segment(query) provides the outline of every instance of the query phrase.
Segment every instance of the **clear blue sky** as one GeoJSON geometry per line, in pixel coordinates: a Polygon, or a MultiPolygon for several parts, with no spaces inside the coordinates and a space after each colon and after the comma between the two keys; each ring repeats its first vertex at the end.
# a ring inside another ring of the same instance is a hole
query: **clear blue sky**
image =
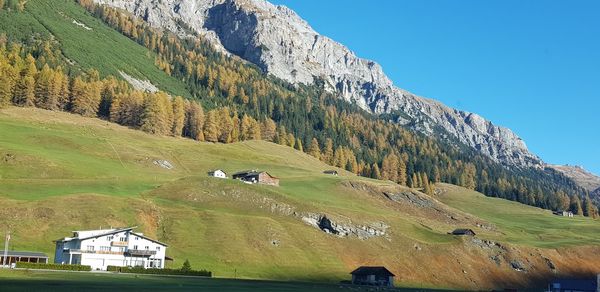
{"type": "Polygon", "coordinates": [[[424,0],[268,0],[275,4],[283,4],[291,8],[310,23],[316,31],[346,45],[361,57],[374,60],[381,64],[395,84],[416,94],[436,99],[456,108],[477,113],[498,124],[512,129],[525,140],[531,150],[549,163],[581,165],[600,176],[600,0],[581,1],[463,0],[458,1],[424,0]]]}

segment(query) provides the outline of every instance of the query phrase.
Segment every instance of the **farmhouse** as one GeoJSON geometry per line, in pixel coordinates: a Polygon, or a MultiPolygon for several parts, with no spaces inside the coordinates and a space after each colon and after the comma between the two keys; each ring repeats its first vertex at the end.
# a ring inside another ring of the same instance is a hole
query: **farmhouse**
{"type": "Polygon", "coordinates": [[[227,179],[227,173],[219,169],[216,170],[215,170],[208,172],[208,175],[212,177],[218,178],[227,179]]]}
{"type": "Polygon", "coordinates": [[[471,229],[457,229],[450,233],[453,235],[462,236],[474,236],[477,234],[471,229]]]}
{"type": "Polygon", "coordinates": [[[567,217],[572,218],[574,217],[574,214],[570,211],[562,211],[558,210],[560,211],[554,211],[553,214],[559,216],[567,217]]]}
{"type": "Polygon", "coordinates": [[[327,170],[322,173],[335,176],[338,176],[338,172],[335,170],[327,170]]]}
{"type": "Polygon", "coordinates": [[[233,179],[238,179],[244,182],[248,183],[257,184],[261,184],[275,186],[279,186],[279,179],[273,176],[266,172],[253,170],[249,171],[244,171],[233,174],[233,179]]]}
{"type": "Polygon", "coordinates": [[[141,233],[137,233],[133,232],[134,226],[129,228],[111,229],[80,231],[73,231],[73,237],[68,237],[56,240],[55,263],[62,264],[73,264],[88,265],[95,270],[106,270],[108,266],[123,266],[151,268],[164,268],[165,260],[165,256],[167,245],[158,241],[145,236],[141,233]]]}
{"type": "Polygon", "coordinates": [[[38,252],[14,251],[8,251],[6,255],[6,261],[4,261],[4,252],[0,252],[0,265],[5,262],[7,266],[8,265],[18,262],[42,263],[48,263],[48,257],[46,254],[38,252]]]}
{"type": "Polygon", "coordinates": [[[393,287],[393,282],[395,275],[388,270],[384,267],[374,267],[362,266],[351,272],[353,285],[366,285],[386,287],[393,287]]]}

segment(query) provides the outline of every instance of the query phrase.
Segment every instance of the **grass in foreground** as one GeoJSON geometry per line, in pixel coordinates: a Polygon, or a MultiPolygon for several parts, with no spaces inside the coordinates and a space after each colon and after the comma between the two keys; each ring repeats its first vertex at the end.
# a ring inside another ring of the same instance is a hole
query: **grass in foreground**
{"type": "MultiPolygon", "coordinates": [[[[345,286],[334,284],[327,284],[292,282],[261,281],[211,278],[179,277],[113,274],[105,273],[78,273],[20,270],[0,270],[0,287],[2,291],[120,291],[124,290],[131,291],[218,291],[225,292],[248,291],[273,291],[302,292],[306,291],[319,292],[349,290],[345,286]]],[[[403,288],[397,291],[435,291],[430,290],[403,288]]]]}

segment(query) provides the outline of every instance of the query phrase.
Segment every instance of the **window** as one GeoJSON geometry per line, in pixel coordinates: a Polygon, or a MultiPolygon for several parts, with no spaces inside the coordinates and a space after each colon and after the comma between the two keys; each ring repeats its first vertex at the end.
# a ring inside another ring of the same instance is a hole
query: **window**
{"type": "Polygon", "coordinates": [[[133,250],[138,250],[138,245],[134,245],[133,248],[133,250]]]}
{"type": "Polygon", "coordinates": [[[160,246],[157,246],[156,249],[158,251],[160,251],[160,246]]]}
{"type": "Polygon", "coordinates": [[[110,251],[110,247],[106,246],[101,246],[100,249],[100,251],[108,251],[106,252],[110,251]]]}
{"type": "Polygon", "coordinates": [[[89,251],[94,251],[95,249],[95,247],[93,246],[89,246],[88,244],[87,249],[89,251]]]}
{"type": "Polygon", "coordinates": [[[126,242],[126,238],[124,237],[120,237],[119,240],[121,242],[126,242]]]}
{"type": "Polygon", "coordinates": [[[145,250],[149,250],[149,246],[145,246],[145,250]]]}
{"type": "Polygon", "coordinates": [[[115,236],[107,236],[107,240],[110,241],[112,241],[114,237],[115,236]]]}
{"type": "Polygon", "coordinates": [[[139,236],[138,238],[136,235],[135,240],[139,240],[139,236]]]}

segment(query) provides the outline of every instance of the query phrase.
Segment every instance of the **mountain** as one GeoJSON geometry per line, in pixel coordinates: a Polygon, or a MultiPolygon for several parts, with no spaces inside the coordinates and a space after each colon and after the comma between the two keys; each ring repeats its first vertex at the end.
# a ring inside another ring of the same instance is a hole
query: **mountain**
{"type": "Polygon", "coordinates": [[[582,166],[559,165],[551,165],[550,167],[559,171],[563,173],[568,177],[572,179],[585,189],[591,192],[596,191],[600,188],[600,177],[586,170],[582,166]]]}
{"type": "Polygon", "coordinates": [[[328,90],[338,93],[342,99],[355,103],[365,110],[377,114],[396,113],[398,122],[426,134],[435,134],[456,140],[477,150],[496,161],[508,165],[522,167],[541,167],[543,162],[529,151],[524,141],[509,129],[497,126],[476,114],[453,109],[433,100],[420,97],[394,86],[379,64],[358,57],[346,47],[316,32],[293,11],[283,6],[276,6],[263,0],[195,0],[191,1],[175,0],[154,1],[150,0],[93,0],[98,3],[124,9],[142,18],[155,27],[166,29],[183,36],[200,35],[211,41],[216,48],[240,57],[258,66],[266,72],[295,84],[311,84],[322,80],[328,90]]]}

